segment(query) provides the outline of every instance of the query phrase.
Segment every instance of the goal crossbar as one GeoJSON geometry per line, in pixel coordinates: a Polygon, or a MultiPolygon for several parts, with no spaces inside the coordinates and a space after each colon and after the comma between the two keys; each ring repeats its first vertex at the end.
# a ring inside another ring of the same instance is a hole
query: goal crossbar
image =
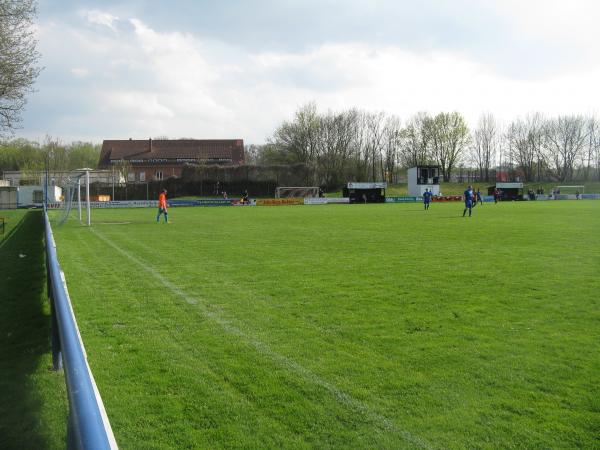
{"type": "Polygon", "coordinates": [[[559,189],[559,190],[564,188],[571,189],[580,189],[580,193],[585,193],[585,186],[583,185],[559,185],[561,186],[556,186],[555,189],[559,189]]]}

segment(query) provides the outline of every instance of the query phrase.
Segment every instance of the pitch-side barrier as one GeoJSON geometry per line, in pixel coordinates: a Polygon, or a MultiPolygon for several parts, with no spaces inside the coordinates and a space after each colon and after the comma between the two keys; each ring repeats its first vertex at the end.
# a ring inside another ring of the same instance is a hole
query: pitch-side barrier
{"type": "MultiPolygon", "coordinates": [[[[326,197],[324,198],[287,198],[265,199],[250,199],[249,203],[242,205],[238,199],[223,199],[219,198],[211,199],[183,200],[169,200],[168,205],[174,207],[211,206],[268,206],[301,205],[349,204],[349,198],[326,197]]],[[[101,201],[90,202],[90,207],[94,209],[103,208],[157,208],[157,200],[130,200],[128,201],[101,201]]],[[[409,203],[422,202],[423,198],[420,196],[394,196],[385,198],[385,203],[409,203]]],[[[541,195],[536,196],[536,200],[576,200],[575,194],[563,194],[555,196],[541,195]]],[[[432,202],[459,202],[463,200],[462,195],[454,195],[452,196],[433,196],[432,202]]],[[[590,199],[600,199],[600,194],[581,194],[580,198],[585,200],[590,199]]],[[[49,203],[47,209],[58,209],[63,207],[62,203],[49,203]]],[[[494,202],[494,196],[482,196],[483,202],[494,202]]],[[[32,206],[43,207],[43,204],[35,204],[32,206]]],[[[526,196],[524,200],[529,200],[526,196]]]]}
{"type": "MultiPolygon", "coordinates": [[[[576,194],[560,194],[550,195],[536,194],[533,200],[537,201],[556,200],[577,200],[576,194]]],[[[594,194],[580,194],[580,200],[600,200],[600,194],[594,194]]],[[[524,197],[525,200],[532,200],[526,194],[524,197]]]]}
{"type": "Polygon", "coordinates": [[[58,262],[55,243],[47,212],[44,210],[46,259],[48,292],[51,306],[53,369],[58,370],[64,368],[69,407],[69,413],[66,448],[71,449],[118,449],[117,445],[101,398],[90,369],[72,308],[64,275],[58,262]]]}

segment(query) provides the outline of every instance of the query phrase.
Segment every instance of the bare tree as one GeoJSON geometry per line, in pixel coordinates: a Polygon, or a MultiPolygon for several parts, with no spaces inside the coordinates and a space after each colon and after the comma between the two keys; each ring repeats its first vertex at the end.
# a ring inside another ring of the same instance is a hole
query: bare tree
{"type": "Polygon", "coordinates": [[[592,179],[593,167],[595,165],[597,170],[599,169],[598,164],[598,160],[600,149],[600,125],[596,117],[593,116],[588,118],[587,122],[588,132],[588,139],[587,148],[582,157],[582,165],[584,178],[587,182],[592,179]]]}
{"type": "Polygon", "coordinates": [[[401,120],[396,116],[389,116],[386,122],[384,130],[384,153],[383,162],[384,166],[382,179],[391,182],[395,182],[396,167],[399,160],[401,137],[401,120]]]}
{"type": "Polygon", "coordinates": [[[118,175],[119,184],[122,179],[125,183],[129,182],[132,175],[134,176],[133,167],[131,163],[128,160],[122,159],[117,161],[116,161],[112,167],[115,174],[119,174],[118,175]]]}
{"type": "Polygon", "coordinates": [[[331,112],[320,118],[320,131],[318,143],[319,149],[319,184],[324,184],[329,187],[336,186],[342,183],[351,152],[351,143],[354,136],[354,131],[356,115],[355,111],[352,110],[335,114],[331,112]]]}
{"type": "Polygon", "coordinates": [[[424,112],[420,112],[409,119],[408,124],[401,130],[401,145],[400,154],[401,164],[405,167],[412,167],[429,163],[431,159],[429,145],[429,134],[424,126],[430,118],[428,114],[424,112]]]}
{"type": "Polygon", "coordinates": [[[595,118],[594,119],[595,125],[593,129],[591,144],[593,147],[593,158],[595,159],[596,175],[596,179],[600,181],[600,126],[595,118]]]}
{"type": "Polygon", "coordinates": [[[367,113],[365,116],[365,122],[367,134],[366,148],[368,156],[370,160],[372,170],[371,181],[378,181],[377,170],[378,161],[381,169],[382,152],[384,141],[385,115],[382,111],[378,113],[367,113]]]}
{"type": "Polygon", "coordinates": [[[32,91],[32,87],[40,71],[37,66],[40,56],[36,49],[36,40],[34,36],[33,23],[36,13],[36,0],[0,0],[0,133],[14,130],[21,121],[21,114],[26,103],[26,95],[32,91]]]}
{"type": "Polygon", "coordinates": [[[354,181],[362,181],[368,178],[369,155],[368,146],[368,135],[366,123],[367,114],[365,112],[354,109],[356,110],[352,110],[354,115],[354,129],[351,144],[351,153],[354,164],[353,172],[350,175],[350,179],[354,181]]]}
{"type": "Polygon", "coordinates": [[[545,160],[543,151],[543,147],[545,136],[545,121],[540,113],[529,114],[524,120],[520,118],[510,123],[506,131],[506,145],[507,155],[510,161],[515,164],[524,177],[526,181],[533,181],[537,176],[538,182],[542,176],[541,171],[545,164],[545,160]]]}
{"type": "Polygon", "coordinates": [[[439,164],[442,174],[444,182],[450,182],[452,171],[462,155],[470,140],[469,130],[463,117],[460,113],[456,112],[450,113],[440,113],[433,118],[426,121],[426,129],[429,136],[429,141],[433,159],[439,164]]]}
{"type": "Polygon", "coordinates": [[[490,175],[490,171],[495,159],[498,146],[498,126],[495,117],[490,113],[486,113],[480,117],[477,129],[473,132],[473,144],[472,148],[474,161],[479,171],[479,178],[489,182],[490,175]]]}
{"type": "Polygon", "coordinates": [[[574,170],[574,166],[587,142],[589,130],[586,126],[586,122],[583,116],[560,116],[547,122],[546,131],[546,148],[550,157],[550,161],[551,167],[557,180],[564,182],[572,180],[574,170]]]}

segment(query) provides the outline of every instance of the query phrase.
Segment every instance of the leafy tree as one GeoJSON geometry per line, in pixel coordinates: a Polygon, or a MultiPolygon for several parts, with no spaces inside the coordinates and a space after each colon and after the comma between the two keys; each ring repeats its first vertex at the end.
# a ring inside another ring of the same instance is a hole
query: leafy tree
{"type": "Polygon", "coordinates": [[[429,136],[429,142],[431,146],[432,157],[440,167],[444,182],[450,182],[452,172],[470,141],[469,131],[464,118],[459,112],[446,113],[441,112],[432,119],[426,120],[426,129],[429,136]]]}
{"type": "Polygon", "coordinates": [[[36,48],[37,43],[34,36],[33,23],[36,13],[36,0],[0,0],[0,133],[14,130],[21,121],[21,114],[26,103],[26,94],[32,91],[32,87],[40,71],[37,65],[40,56],[36,48]]]}

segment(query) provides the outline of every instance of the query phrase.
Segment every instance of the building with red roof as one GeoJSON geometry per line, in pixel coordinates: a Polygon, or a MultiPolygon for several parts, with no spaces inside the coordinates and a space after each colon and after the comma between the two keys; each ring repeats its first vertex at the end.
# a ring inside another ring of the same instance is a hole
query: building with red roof
{"type": "Polygon", "coordinates": [[[177,140],[160,139],[135,140],[130,139],[126,140],[103,140],[98,169],[110,169],[114,167],[122,167],[125,163],[128,167],[128,181],[149,181],[181,176],[182,169],[186,165],[239,165],[244,163],[244,147],[242,139],[218,140],[181,139],[177,140]]]}

